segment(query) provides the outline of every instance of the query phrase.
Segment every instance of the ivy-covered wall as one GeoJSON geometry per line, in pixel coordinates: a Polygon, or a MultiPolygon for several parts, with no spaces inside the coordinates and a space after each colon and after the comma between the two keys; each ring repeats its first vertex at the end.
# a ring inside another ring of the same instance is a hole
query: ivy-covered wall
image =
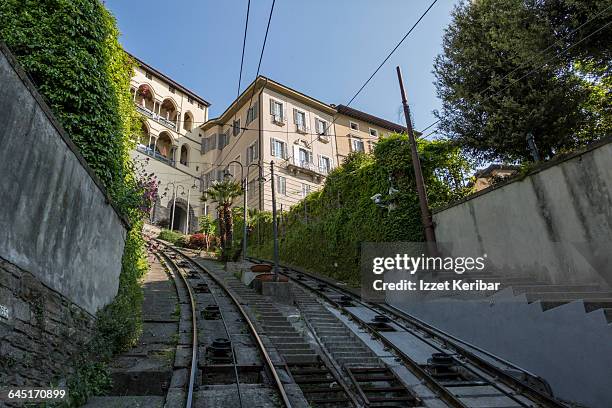
{"type": "Polygon", "coordinates": [[[94,340],[80,362],[75,362],[76,372],[67,367],[66,372],[74,371],[68,383],[73,406],[82,404],[92,392],[100,392],[104,376],[99,364],[88,364],[91,355],[103,361],[113,353],[125,349],[137,340],[141,326],[140,314],[142,295],[138,280],[147,269],[143,240],[141,235],[143,208],[143,200],[147,199],[147,184],[137,178],[128,154],[132,145],[131,136],[137,127],[137,115],[132,104],[129,89],[129,81],[133,71],[133,62],[120,46],[115,20],[99,0],[0,0],[0,40],[5,42],[32,80],[69,136],[103,184],[120,213],[128,219],[132,229],[127,234],[122,262],[119,290],[114,302],[98,313],[94,340]]]}
{"type": "MultiPolygon", "coordinates": [[[[322,190],[310,194],[296,206],[279,217],[279,244],[281,261],[315,271],[355,285],[359,284],[360,243],[365,242],[408,241],[422,241],[424,237],[408,139],[406,135],[392,135],[377,142],[372,154],[354,153],[347,157],[344,164],[330,173],[322,190]],[[390,211],[374,204],[371,197],[380,193],[381,198],[394,206],[390,211]],[[389,187],[396,189],[397,193],[389,195],[389,187]]],[[[419,140],[418,145],[430,206],[434,208],[464,196],[470,191],[464,181],[470,165],[457,148],[447,142],[419,140]]],[[[271,259],[273,246],[272,235],[272,217],[267,213],[255,215],[249,239],[249,255],[271,259]]]]}

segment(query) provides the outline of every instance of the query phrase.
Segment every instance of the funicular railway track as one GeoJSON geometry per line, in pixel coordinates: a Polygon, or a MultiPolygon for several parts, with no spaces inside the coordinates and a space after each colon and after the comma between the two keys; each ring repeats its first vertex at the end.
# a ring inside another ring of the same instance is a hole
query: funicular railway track
{"type": "Polygon", "coordinates": [[[244,407],[263,406],[279,406],[291,408],[292,405],[281,380],[280,376],[250,318],[239,302],[223,282],[192,261],[163,242],[155,240],[160,244],[161,248],[157,254],[186,287],[189,295],[189,307],[192,318],[191,328],[191,362],[184,404],[186,408],[205,406],[230,406],[244,407]],[[240,355],[234,344],[235,340],[241,342],[241,347],[252,352],[247,358],[240,355]]]}
{"type": "MultiPolygon", "coordinates": [[[[430,326],[416,318],[389,305],[362,301],[360,295],[355,291],[313,274],[281,266],[280,274],[284,275],[317,298],[321,299],[339,312],[338,316],[345,316],[348,323],[357,326],[384,345],[385,349],[390,350],[414,376],[449,407],[556,407],[561,408],[568,406],[550,395],[548,384],[540,378],[493,355],[466,343],[430,326]],[[409,340],[409,348],[398,341],[400,334],[409,340]],[[427,359],[422,358],[423,349],[430,353],[427,359]]],[[[362,368],[355,370],[348,367],[347,371],[356,384],[360,379],[371,385],[376,375],[385,376],[383,368],[362,368]]],[[[363,399],[370,399],[369,395],[376,395],[376,388],[356,386],[363,399]]],[[[421,406],[425,401],[403,399],[407,404],[383,406],[421,406]]],[[[271,264],[266,260],[249,258],[254,262],[271,264]]]]}
{"type": "MultiPolygon", "coordinates": [[[[316,334],[324,352],[327,367],[299,367],[304,372],[313,374],[307,381],[316,380],[317,373],[329,372],[329,359],[343,376],[336,383],[344,382],[343,389],[348,393],[346,406],[383,407],[484,407],[499,408],[522,407],[568,407],[552,397],[545,381],[499,358],[451,336],[389,305],[364,302],[355,291],[315,275],[283,267],[280,272],[294,283],[295,302],[307,325],[316,334]],[[366,342],[372,350],[377,348],[370,343],[377,343],[384,352],[363,349],[366,342]],[[355,342],[354,337],[362,338],[355,342]]],[[[167,251],[173,250],[189,268],[220,282],[219,276],[209,272],[195,260],[182,251],[169,247],[167,251]]],[[[234,283],[223,289],[238,305],[243,296],[250,296],[243,285],[234,283]]],[[[313,400],[305,394],[311,406],[343,406],[334,403],[331,394],[328,398],[329,405],[319,402],[325,399],[325,392],[313,400]]],[[[291,375],[299,381],[301,377],[290,369],[291,375]]],[[[250,259],[259,263],[270,263],[264,260],[250,259]]],[[[279,379],[277,388],[282,391],[283,387],[279,379]]],[[[251,331],[257,336],[255,327],[251,324],[251,331]]],[[[249,300],[248,307],[256,304],[249,300]]],[[[272,318],[278,321],[279,315],[272,318]]]]}

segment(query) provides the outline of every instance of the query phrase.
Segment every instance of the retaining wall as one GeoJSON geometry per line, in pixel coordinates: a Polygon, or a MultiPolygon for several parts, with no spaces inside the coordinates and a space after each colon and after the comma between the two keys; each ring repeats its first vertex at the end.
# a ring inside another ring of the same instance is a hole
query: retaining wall
{"type": "Polygon", "coordinates": [[[436,237],[439,242],[452,245],[452,252],[459,254],[488,255],[488,266],[507,274],[517,275],[528,273],[540,280],[551,283],[612,283],[612,219],[612,138],[608,138],[566,158],[548,163],[524,177],[515,179],[496,187],[492,187],[436,212],[433,216],[436,227],[436,237]]]}
{"type": "Polygon", "coordinates": [[[6,47],[0,42],[0,205],[0,371],[0,384],[27,385],[46,385],[67,366],[67,362],[91,336],[95,312],[112,301],[117,292],[127,225],[110,203],[107,194],[100,183],[6,47]]]}

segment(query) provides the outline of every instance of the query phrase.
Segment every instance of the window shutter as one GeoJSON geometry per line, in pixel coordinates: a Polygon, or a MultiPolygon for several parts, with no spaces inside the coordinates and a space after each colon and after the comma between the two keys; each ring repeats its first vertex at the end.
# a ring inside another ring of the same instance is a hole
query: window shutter
{"type": "Polygon", "coordinates": [[[259,159],[259,144],[257,140],[254,145],[254,153],[253,160],[259,159]]]}
{"type": "Polygon", "coordinates": [[[274,147],[275,141],[274,139],[270,139],[270,153],[273,158],[274,156],[274,147]]]}
{"type": "Polygon", "coordinates": [[[206,138],[202,138],[201,141],[201,154],[205,154],[206,152],[207,139],[206,138]]]}
{"type": "Polygon", "coordinates": [[[217,134],[212,134],[214,135],[210,136],[209,150],[213,150],[217,148],[217,134]]]}
{"type": "Polygon", "coordinates": [[[297,124],[298,124],[298,122],[297,118],[298,112],[296,108],[294,108],[293,111],[293,115],[294,123],[297,124]]]}
{"type": "Polygon", "coordinates": [[[273,115],[274,115],[275,111],[274,113],[274,101],[271,97],[270,99],[270,114],[273,115]]]}
{"type": "Polygon", "coordinates": [[[300,165],[299,152],[299,147],[298,145],[294,145],[293,148],[293,160],[294,164],[299,166],[300,165]]]}
{"type": "Polygon", "coordinates": [[[252,120],[256,119],[258,117],[259,103],[257,100],[253,105],[253,111],[252,120]]]}

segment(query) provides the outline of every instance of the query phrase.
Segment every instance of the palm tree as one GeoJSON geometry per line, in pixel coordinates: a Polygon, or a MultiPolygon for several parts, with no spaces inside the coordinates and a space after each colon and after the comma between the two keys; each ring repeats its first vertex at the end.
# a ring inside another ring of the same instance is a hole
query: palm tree
{"type": "Polygon", "coordinates": [[[242,187],[236,182],[232,180],[225,180],[221,182],[214,182],[212,186],[203,194],[201,200],[205,202],[209,200],[217,204],[217,211],[219,223],[219,234],[222,251],[222,255],[223,259],[227,259],[227,250],[231,248],[233,237],[233,221],[231,208],[236,198],[241,196],[243,192],[242,187]]]}

